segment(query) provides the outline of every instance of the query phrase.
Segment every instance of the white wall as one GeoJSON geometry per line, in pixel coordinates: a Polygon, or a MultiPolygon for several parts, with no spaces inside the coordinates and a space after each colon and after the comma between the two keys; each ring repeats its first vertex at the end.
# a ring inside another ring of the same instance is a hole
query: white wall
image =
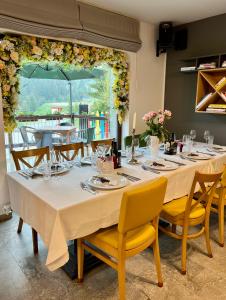
{"type": "Polygon", "coordinates": [[[133,114],[136,110],[137,116],[136,132],[141,134],[145,129],[145,125],[141,117],[147,112],[151,110],[157,110],[163,108],[164,104],[165,75],[166,59],[166,55],[163,54],[156,58],[156,26],[147,23],[141,22],[140,27],[140,35],[142,42],[142,48],[136,53],[129,53],[130,67],[130,107],[129,114],[127,117],[127,124],[124,124],[123,129],[124,136],[131,132],[133,114]]]}

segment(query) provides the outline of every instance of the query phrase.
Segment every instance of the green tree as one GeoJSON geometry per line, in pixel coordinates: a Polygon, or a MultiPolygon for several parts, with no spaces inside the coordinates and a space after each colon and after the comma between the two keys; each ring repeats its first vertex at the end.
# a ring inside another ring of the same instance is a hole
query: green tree
{"type": "Polygon", "coordinates": [[[95,114],[98,110],[99,113],[104,112],[109,112],[110,108],[110,97],[111,93],[110,78],[110,73],[111,72],[107,71],[104,74],[104,76],[100,78],[97,78],[93,81],[95,82],[90,85],[90,90],[89,95],[92,99],[92,103],[90,108],[90,112],[95,114]]]}

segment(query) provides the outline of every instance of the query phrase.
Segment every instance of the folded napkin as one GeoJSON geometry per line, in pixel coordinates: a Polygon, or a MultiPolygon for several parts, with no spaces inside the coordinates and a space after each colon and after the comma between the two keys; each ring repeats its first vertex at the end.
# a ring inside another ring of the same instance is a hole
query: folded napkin
{"type": "Polygon", "coordinates": [[[156,166],[159,167],[157,166],[161,167],[165,167],[165,165],[161,163],[155,162],[156,161],[152,162],[151,166],[152,164],[152,166],[156,166]]]}

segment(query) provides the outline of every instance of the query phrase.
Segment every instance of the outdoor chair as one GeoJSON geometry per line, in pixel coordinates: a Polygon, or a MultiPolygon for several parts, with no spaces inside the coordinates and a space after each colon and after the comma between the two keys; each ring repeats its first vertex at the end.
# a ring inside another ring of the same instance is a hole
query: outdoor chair
{"type": "Polygon", "coordinates": [[[22,126],[19,128],[23,141],[23,149],[29,149],[30,147],[31,146],[40,147],[42,141],[43,135],[41,132],[34,128],[27,126],[22,126]]]}

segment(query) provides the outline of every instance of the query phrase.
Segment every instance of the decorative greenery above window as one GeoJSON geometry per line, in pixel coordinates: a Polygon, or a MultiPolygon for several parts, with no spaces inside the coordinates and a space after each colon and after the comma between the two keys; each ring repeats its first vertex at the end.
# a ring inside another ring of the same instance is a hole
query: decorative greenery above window
{"type": "Polygon", "coordinates": [[[115,95],[114,105],[118,115],[118,120],[121,125],[129,105],[128,94],[129,90],[128,77],[128,63],[126,53],[111,49],[86,46],[73,43],[26,36],[15,36],[7,35],[0,42],[0,79],[2,92],[3,106],[4,124],[6,132],[12,132],[16,126],[15,111],[17,107],[18,101],[19,86],[18,73],[24,62],[33,61],[33,62],[44,61],[46,62],[53,61],[59,62],[65,64],[72,64],[84,68],[92,68],[104,62],[109,64],[112,68],[115,75],[115,82],[113,88],[115,95]]]}

